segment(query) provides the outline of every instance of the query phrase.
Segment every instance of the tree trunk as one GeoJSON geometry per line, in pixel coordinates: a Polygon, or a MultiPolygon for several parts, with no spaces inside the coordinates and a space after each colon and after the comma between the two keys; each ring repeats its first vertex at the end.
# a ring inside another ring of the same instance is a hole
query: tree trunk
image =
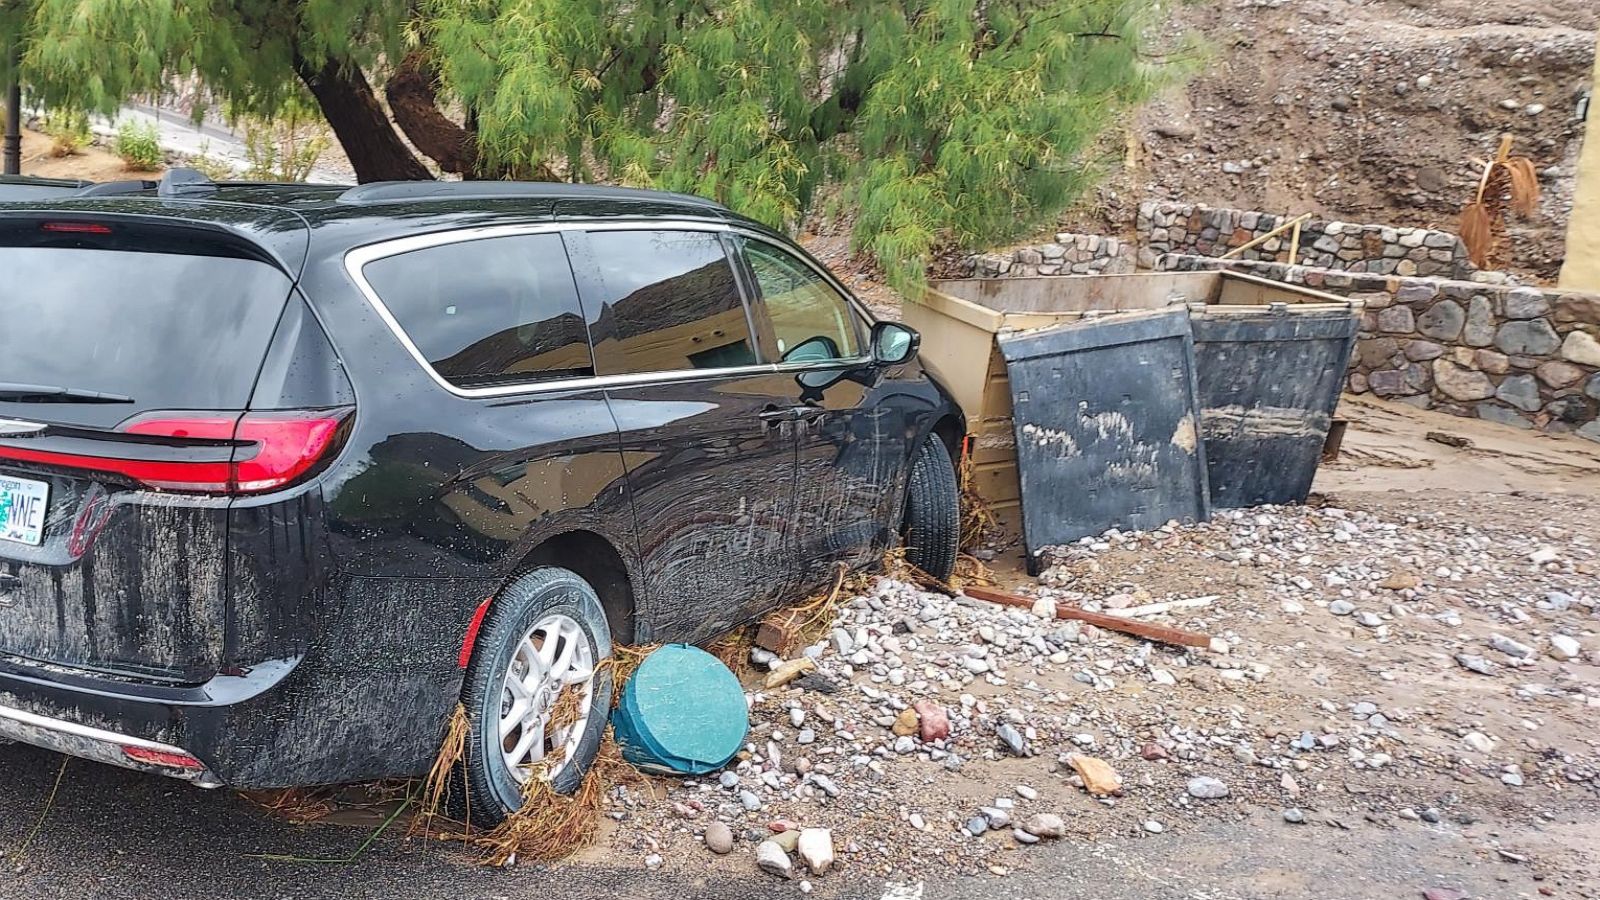
{"type": "Polygon", "coordinates": [[[369,82],[358,68],[343,68],[331,58],[319,66],[313,65],[296,51],[294,60],[296,72],[314,97],[353,166],[359,182],[391,180],[430,180],[434,177],[406,146],[383,111],[369,82]]]}
{"type": "Polygon", "coordinates": [[[409,140],[421,153],[435,161],[442,171],[473,177],[476,173],[478,156],[475,137],[469,130],[453,122],[440,111],[437,104],[437,74],[420,52],[412,52],[404,58],[386,83],[385,92],[394,119],[409,140]]]}

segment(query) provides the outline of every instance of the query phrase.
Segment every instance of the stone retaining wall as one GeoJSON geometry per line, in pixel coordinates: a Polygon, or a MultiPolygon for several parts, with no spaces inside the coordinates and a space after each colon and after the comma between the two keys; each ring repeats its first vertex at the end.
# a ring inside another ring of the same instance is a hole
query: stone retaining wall
{"type": "Polygon", "coordinates": [[[1011,251],[973,255],[964,261],[965,274],[969,277],[1094,274],[1126,274],[1136,271],[1136,256],[1133,244],[1117,238],[1098,235],[1058,233],[1054,242],[1021,247],[1011,251]]]}
{"type": "Polygon", "coordinates": [[[1452,280],[1382,276],[1289,265],[1169,254],[1157,260],[1157,269],[1190,271],[1226,268],[1364,300],[1366,308],[1347,388],[1451,413],[1553,432],[1572,432],[1600,442],[1600,295],[1452,280]]]}
{"type": "MultiPolygon", "coordinates": [[[[1386,275],[1421,276],[1468,279],[1475,271],[1458,236],[1443,231],[1336,222],[1308,221],[1302,224],[1298,264],[1328,269],[1386,275]]],[[[1137,221],[1139,266],[1152,269],[1160,256],[1170,253],[1216,257],[1266,234],[1290,218],[1267,213],[1171,202],[1146,201],[1140,205],[1137,221]]],[[[1242,253],[1240,259],[1274,261],[1286,256],[1291,241],[1288,232],[1242,253]]]]}

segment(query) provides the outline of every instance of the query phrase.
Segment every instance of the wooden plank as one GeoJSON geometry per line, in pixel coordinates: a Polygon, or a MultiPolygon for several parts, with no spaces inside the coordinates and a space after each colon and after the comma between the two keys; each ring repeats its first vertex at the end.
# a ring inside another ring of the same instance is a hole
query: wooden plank
{"type": "MultiPolygon", "coordinates": [[[[1056,618],[1077,620],[1105,629],[1129,634],[1150,640],[1174,645],[1207,648],[1212,647],[1212,639],[1206,635],[1180,629],[1140,622],[1085,610],[1078,607],[1056,604],[1056,618]]],[[[1031,609],[1036,600],[995,590],[978,587],[964,587],[963,593],[975,599],[1018,608],[1031,609]]]]}

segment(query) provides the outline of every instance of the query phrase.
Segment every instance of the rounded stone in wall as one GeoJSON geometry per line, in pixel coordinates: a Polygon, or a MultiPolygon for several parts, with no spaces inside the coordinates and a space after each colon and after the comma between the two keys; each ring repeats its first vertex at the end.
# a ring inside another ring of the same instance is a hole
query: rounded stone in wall
{"type": "Polygon", "coordinates": [[[1516,375],[1504,379],[1495,391],[1494,396],[1504,402],[1528,412],[1538,411],[1543,404],[1537,379],[1530,375],[1516,375]]]}
{"type": "Polygon", "coordinates": [[[1533,424],[1513,410],[1502,405],[1491,402],[1477,404],[1476,409],[1479,418],[1489,421],[1524,429],[1531,429],[1533,424]]]}
{"type": "Polygon", "coordinates": [[[1432,366],[1433,379],[1438,389],[1454,400],[1467,401],[1486,399],[1495,395],[1496,388],[1486,375],[1480,372],[1464,368],[1444,359],[1435,359],[1432,366]]]}
{"type": "Polygon", "coordinates": [[[1585,384],[1584,393],[1588,396],[1595,399],[1600,399],[1600,371],[1589,377],[1585,384]]]}
{"type": "Polygon", "coordinates": [[[1533,319],[1547,315],[1551,309],[1551,304],[1542,291],[1530,288],[1519,288],[1508,292],[1503,299],[1503,314],[1506,319],[1533,319]]]}
{"type": "Polygon", "coordinates": [[[1495,344],[1500,350],[1509,354],[1539,356],[1550,354],[1561,345],[1561,340],[1549,323],[1543,319],[1511,321],[1500,327],[1495,339],[1495,344]]]}
{"type": "Polygon", "coordinates": [[[1415,328],[1416,322],[1413,312],[1409,307],[1401,306],[1394,306],[1379,311],[1377,322],[1379,330],[1390,333],[1411,333],[1415,328]]]}
{"type": "Polygon", "coordinates": [[[1495,336],[1495,320],[1492,303],[1487,296],[1479,294],[1472,297],[1469,302],[1469,310],[1462,338],[1468,345],[1476,347],[1486,347],[1493,343],[1495,336]]]}
{"type": "Polygon", "coordinates": [[[1466,312],[1455,301],[1446,299],[1436,303],[1416,319],[1416,330],[1425,336],[1442,341],[1454,341],[1459,338],[1466,322],[1466,312]]]}
{"type": "Polygon", "coordinates": [[[1550,361],[1539,365],[1536,370],[1539,379],[1554,388],[1563,388],[1576,383],[1583,377],[1584,371],[1576,365],[1559,361],[1550,361]]]}
{"type": "Polygon", "coordinates": [[[1573,425],[1589,422],[1595,419],[1595,412],[1594,405],[1586,399],[1577,395],[1570,395],[1553,400],[1544,410],[1556,420],[1573,425]]]}

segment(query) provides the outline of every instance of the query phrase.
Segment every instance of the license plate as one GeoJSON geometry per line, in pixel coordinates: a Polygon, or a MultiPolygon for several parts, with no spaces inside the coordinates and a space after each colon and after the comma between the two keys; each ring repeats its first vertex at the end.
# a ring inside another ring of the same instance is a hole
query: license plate
{"type": "Polygon", "coordinates": [[[31,545],[39,545],[42,541],[48,504],[49,484],[44,482],[0,476],[0,540],[11,541],[31,545]]]}

